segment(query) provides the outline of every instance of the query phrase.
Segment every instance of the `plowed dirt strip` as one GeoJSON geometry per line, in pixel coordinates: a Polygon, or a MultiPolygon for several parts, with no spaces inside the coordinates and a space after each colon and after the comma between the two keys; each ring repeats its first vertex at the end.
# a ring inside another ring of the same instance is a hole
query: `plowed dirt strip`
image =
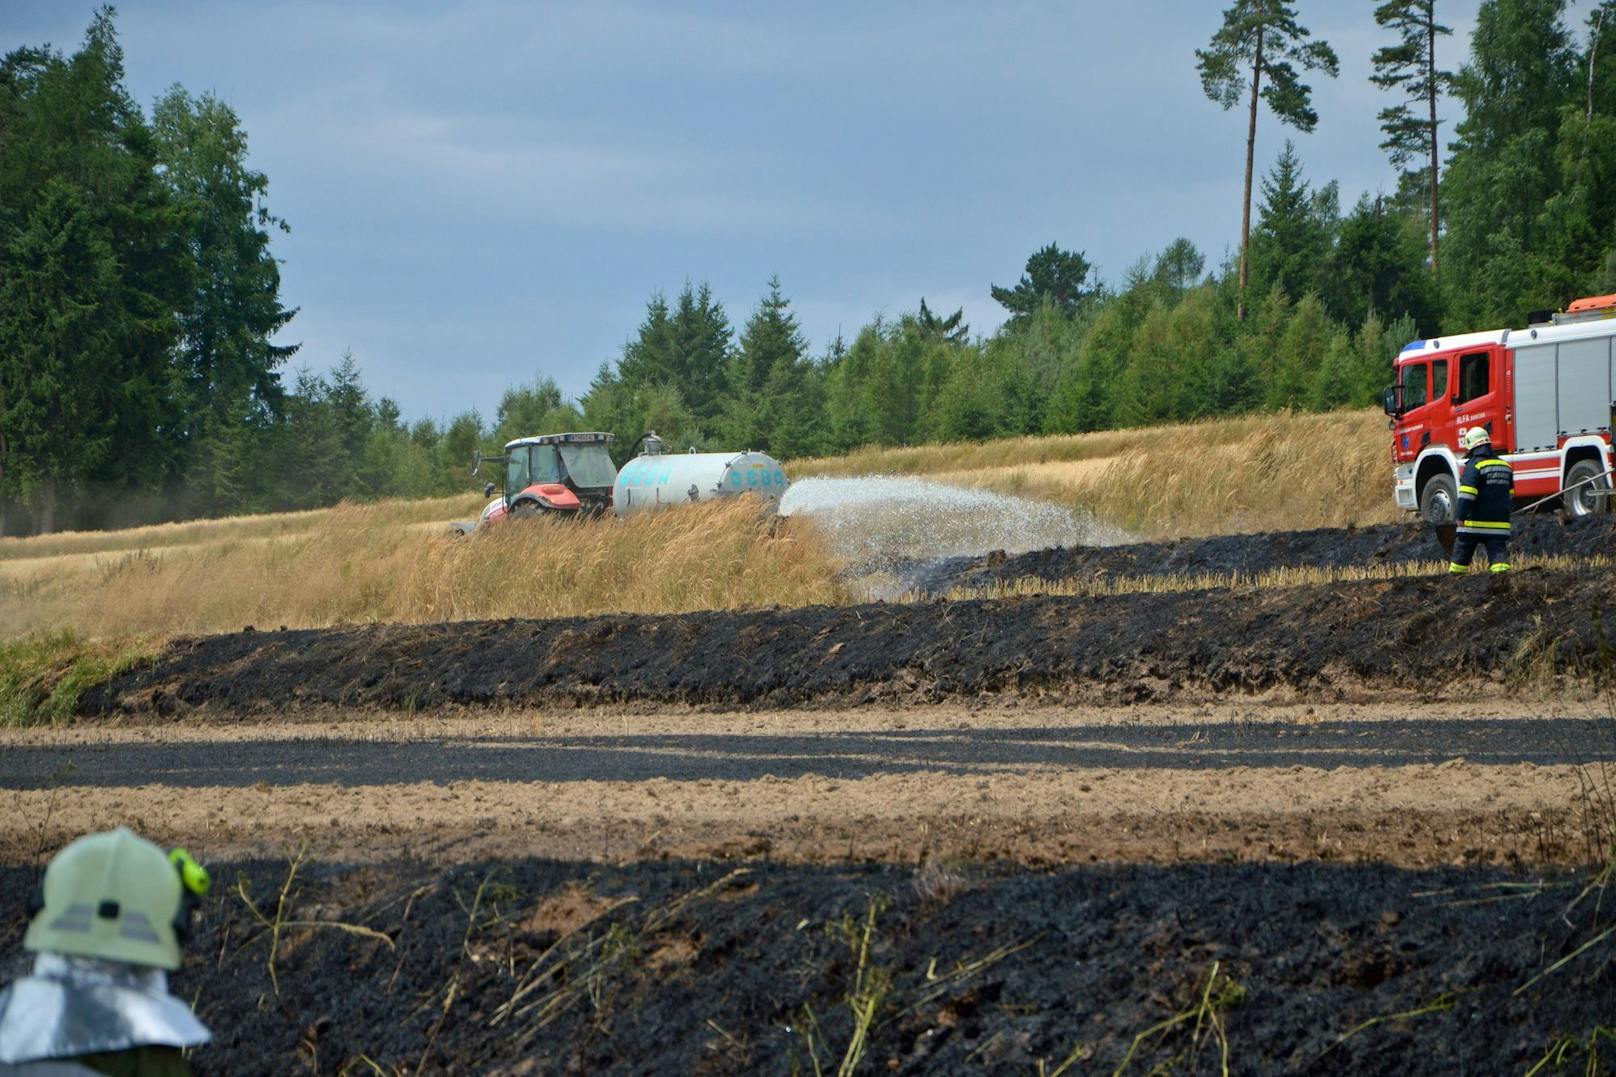
{"type": "Polygon", "coordinates": [[[798,609],[653,617],[629,616],[232,634],[175,644],[153,664],[85,694],[80,707],[84,714],[175,713],[202,706],[222,715],[266,715],[301,707],[374,707],[413,710],[453,705],[487,706],[644,703],[719,706],[843,705],[880,700],[943,701],[999,697],[1126,702],[1223,699],[1261,694],[1328,700],[1447,689],[1475,695],[1474,681],[1523,683],[1557,670],[1581,670],[1597,658],[1600,639],[1616,638],[1616,578],[1602,572],[1537,570],[1502,578],[1411,578],[1286,588],[798,609]]]}
{"type": "Polygon", "coordinates": [[[538,783],[478,781],[365,785],[63,787],[5,792],[0,848],[13,861],[76,834],[120,824],[216,858],[281,854],[302,843],[331,858],[382,861],[404,854],[445,858],[527,855],[618,861],[649,858],[765,856],[795,861],[881,860],[913,863],[923,856],[1047,865],[1104,861],[1372,859],[1413,866],[1451,862],[1581,862],[1575,776],[1568,766],[1477,766],[1457,761],[1438,765],[1323,769],[1300,767],[1187,771],[1152,768],[1056,769],[968,777],[929,772],[841,780],[813,775],[792,779],[538,783]]]}

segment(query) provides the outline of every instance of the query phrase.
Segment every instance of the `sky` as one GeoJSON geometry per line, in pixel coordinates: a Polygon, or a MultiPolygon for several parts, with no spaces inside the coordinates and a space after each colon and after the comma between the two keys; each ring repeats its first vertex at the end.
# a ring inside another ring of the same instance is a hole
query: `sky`
{"type": "MultiPolygon", "coordinates": [[[[147,107],[170,84],[217,95],[237,112],[249,137],[251,165],[269,176],[268,207],[292,227],[271,244],[282,265],[282,300],[299,311],[279,340],[302,344],[292,364],[323,370],[351,350],[372,393],[393,397],[408,417],[446,418],[472,407],[492,417],[504,388],[548,375],[575,397],[636,331],[650,295],[708,281],[738,328],[777,274],[815,353],[881,314],[962,308],[974,333],[990,333],[1004,318],[988,287],[1015,284],[1030,252],[1049,242],[1084,252],[1109,282],[1180,235],[1192,240],[1215,266],[1237,245],[1246,117],[1242,106],[1225,113],[1201,92],[1193,55],[1219,27],[1223,0],[768,3],[256,0],[128,0],[117,7],[129,91],[147,107]]],[[[1339,180],[1344,204],[1396,184],[1382,151],[1375,113],[1390,100],[1367,81],[1372,51],[1389,39],[1373,24],[1371,0],[1296,0],[1302,22],[1340,54],[1340,78],[1312,75],[1318,129],[1301,135],[1265,115],[1257,136],[1259,173],[1294,136],[1310,181],[1339,180]]],[[[25,44],[76,48],[95,6],[88,0],[7,0],[0,4],[0,52],[25,44]]],[[[1458,67],[1481,0],[1440,0],[1438,14],[1454,31],[1439,62],[1458,67]]],[[[1585,0],[1571,16],[1580,34],[1585,0]]]]}

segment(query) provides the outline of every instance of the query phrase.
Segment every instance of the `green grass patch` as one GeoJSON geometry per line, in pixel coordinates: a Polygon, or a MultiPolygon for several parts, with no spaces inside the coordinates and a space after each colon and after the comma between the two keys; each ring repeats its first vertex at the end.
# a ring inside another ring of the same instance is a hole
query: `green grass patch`
{"type": "Polygon", "coordinates": [[[0,644],[0,727],[67,724],[74,720],[77,702],[84,691],[154,658],[159,645],[148,639],[89,641],[70,631],[34,635],[0,644]]]}

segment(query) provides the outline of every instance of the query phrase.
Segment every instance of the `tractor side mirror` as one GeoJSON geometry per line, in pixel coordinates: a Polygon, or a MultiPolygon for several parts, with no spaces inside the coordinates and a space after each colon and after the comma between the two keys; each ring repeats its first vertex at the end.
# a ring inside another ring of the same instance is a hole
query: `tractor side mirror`
{"type": "Polygon", "coordinates": [[[496,485],[492,482],[490,482],[485,485],[483,492],[485,497],[491,497],[496,489],[496,485]]]}

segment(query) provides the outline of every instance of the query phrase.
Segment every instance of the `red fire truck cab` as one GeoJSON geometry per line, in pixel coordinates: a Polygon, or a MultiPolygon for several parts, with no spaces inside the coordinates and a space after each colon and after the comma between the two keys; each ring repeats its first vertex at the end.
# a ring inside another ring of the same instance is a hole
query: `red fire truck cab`
{"type": "Polygon", "coordinates": [[[1488,331],[1411,342],[1395,360],[1397,382],[1384,392],[1384,406],[1391,420],[1396,503],[1435,524],[1453,521],[1462,456],[1458,448],[1460,431],[1479,424],[1490,430],[1493,446],[1513,465],[1517,503],[1563,494],[1564,509],[1576,516],[1607,510],[1609,502],[1613,415],[1616,410],[1612,342],[1616,335],[1616,295],[1577,300],[1563,313],[1534,316],[1526,329],[1488,331]]]}

